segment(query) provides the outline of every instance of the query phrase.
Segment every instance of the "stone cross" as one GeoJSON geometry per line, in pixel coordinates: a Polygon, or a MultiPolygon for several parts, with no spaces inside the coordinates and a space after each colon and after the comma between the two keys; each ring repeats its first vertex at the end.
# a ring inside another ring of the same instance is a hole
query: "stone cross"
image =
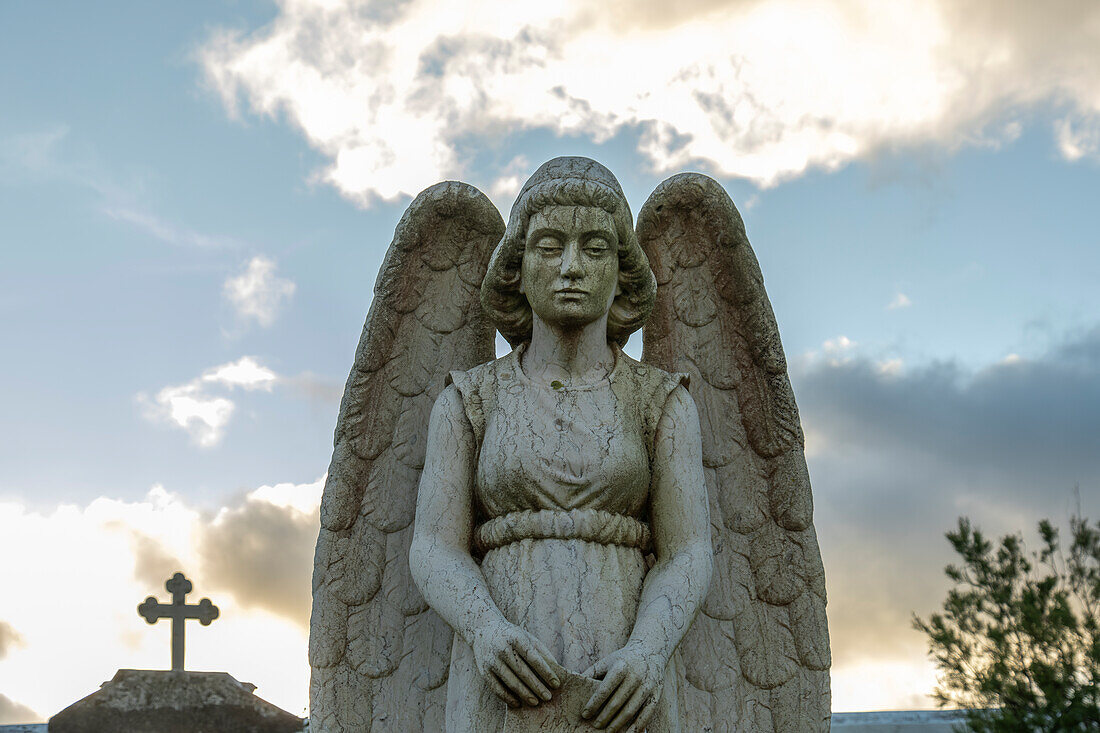
{"type": "Polygon", "coordinates": [[[162,618],[172,618],[171,669],[177,671],[184,671],[184,619],[198,619],[202,625],[206,626],[219,616],[219,609],[207,598],[203,598],[197,605],[185,605],[184,596],[192,591],[192,583],[180,572],[176,572],[165,584],[166,589],[172,594],[172,604],[162,604],[153,596],[148,597],[137,608],[138,612],[150,625],[162,618]]]}

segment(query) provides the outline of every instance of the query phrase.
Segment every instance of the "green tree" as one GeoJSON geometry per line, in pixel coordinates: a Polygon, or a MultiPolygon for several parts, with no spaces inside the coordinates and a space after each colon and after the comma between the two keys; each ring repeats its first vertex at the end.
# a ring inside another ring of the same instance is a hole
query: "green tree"
{"type": "Polygon", "coordinates": [[[914,615],[914,627],[928,635],[929,651],[941,674],[934,695],[940,705],[968,709],[966,729],[990,733],[1033,731],[1100,731],[1100,526],[1076,514],[1070,521],[1070,543],[1063,545],[1057,529],[1045,519],[1038,526],[1041,548],[1029,553],[1020,534],[1003,536],[996,548],[966,517],[960,518],[956,529],[945,535],[962,562],[945,567],[945,573],[955,584],[944,601],[942,613],[934,613],[926,620],[914,615]]]}

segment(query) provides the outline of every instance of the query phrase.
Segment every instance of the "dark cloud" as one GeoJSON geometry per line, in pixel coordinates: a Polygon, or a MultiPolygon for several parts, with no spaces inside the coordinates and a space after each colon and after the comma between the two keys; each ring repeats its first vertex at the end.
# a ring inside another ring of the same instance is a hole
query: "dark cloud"
{"type": "Polygon", "coordinates": [[[134,555],[134,578],[149,588],[149,593],[155,595],[163,588],[165,583],[175,572],[183,569],[182,564],[176,557],[167,552],[161,544],[154,539],[139,532],[132,532],[132,544],[134,555]]]}
{"type": "Polygon", "coordinates": [[[0,725],[44,722],[42,716],[30,708],[15,701],[0,693],[0,725]]]}
{"type": "Polygon", "coordinates": [[[820,364],[792,375],[813,452],[809,458],[815,494],[816,519],[827,569],[834,650],[838,663],[858,658],[923,653],[924,639],[908,627],[912,611],[926,614],[939,606],[947,586],[941,567],[953,559],[943,535],[964,514],[992,535],[1020,531],[1032,538],[1036,521],[1046,516],[1062,524],[1080,500],[1085,515],[1100,510],[1100,336],[1099,328],[1071,339],[1037,359],[999,364],[971,374],[952,362],[934,364],[890,376],[867,360],[856,359],[840,364],[820,364]]]}
{"type": "Polygon", "coordinates": [[[10,623],[4,621],[0,621],[0,660],[4,659],[15,647],[24,645],[23,637],[18,632],[10,623]]]}
{"type": "Polygon", "coordinates": [[[204,527],[198,545],[204,576],[212,587],[230,592],[244,607],[260,607],[282,615],[304,626],[308,624],[311,600],[311,578],[314,548],[319,526],[319,513],[304,514],[293,509],[281,507],[262,501],[250,500],[235,508],[223,510],[214,521],[204,527]]]}

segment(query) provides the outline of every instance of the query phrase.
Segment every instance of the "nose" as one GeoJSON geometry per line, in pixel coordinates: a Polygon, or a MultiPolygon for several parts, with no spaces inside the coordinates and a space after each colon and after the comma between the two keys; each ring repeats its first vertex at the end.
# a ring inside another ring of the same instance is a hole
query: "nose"
{"type": "Polygon", "coordinates": [[[579,243],[575,240],[568,241],[563,249],[561,265],[561,277],[568,279],[576,279],[584,275],[580,260],[580,250],[579,243]]]}

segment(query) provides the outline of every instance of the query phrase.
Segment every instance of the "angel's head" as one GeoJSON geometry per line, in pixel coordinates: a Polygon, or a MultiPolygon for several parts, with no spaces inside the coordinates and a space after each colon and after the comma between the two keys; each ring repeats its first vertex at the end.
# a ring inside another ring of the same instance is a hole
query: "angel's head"
{"type": "Polygon", "coordinates": [[[655,278],[635,235],[630,208],[614,175],[598,162],[582,157],[558,157],[542,165],[523,186],[511,211],[505,233],[492,256],[481,291],[482,304],[498,329],[513,346],[531,339],[533,308],[552,307],[558,317],[586,323],[607,313],[607,340],[625,344],[629,334],[641,327],[652,309],[656,292],[655,278]],[[551,278],[557,282],[574,276],[585,281],[576,294],[549,291],[551,278]]]}

